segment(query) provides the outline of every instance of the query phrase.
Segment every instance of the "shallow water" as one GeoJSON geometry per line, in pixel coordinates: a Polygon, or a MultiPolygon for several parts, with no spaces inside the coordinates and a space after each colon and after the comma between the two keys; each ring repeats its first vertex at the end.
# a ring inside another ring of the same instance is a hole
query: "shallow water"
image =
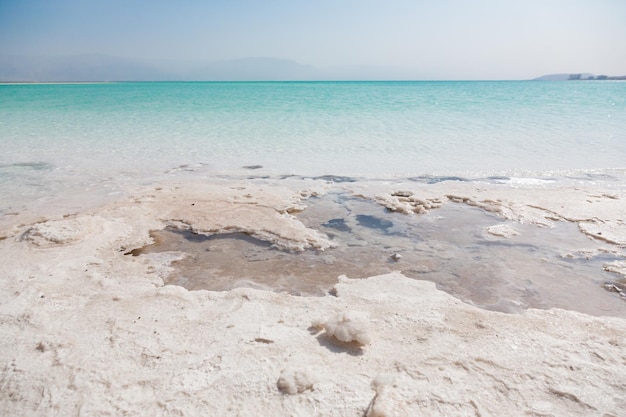
{"type": "Polygon", "coordinates": [[[509,239],[491,236],[486,228],[506,221],[481,210],[464,205],[451,203],[422,215],[407,215],[390,212],[371,201],[339,194],[330,194],[323,197],[308,199],[305,210],[296,215],[303,223],[328,235],[338,247],[323,252],[311,251],[292,253],[274,249],[269,244],[242,234],[203,236],[172,229],[153,232],[155,244],[132,252],[133,255],[172,251],[185,253],[187,257],[173,263],[175,269],[166,283],[180,285],[190,289],[226,290],[241,286],[267,289],[301,295],[320,295],[329,291],[340,275],[357,278],[399,271],[409,277],[435,282],[439,288],[462,300],[487,309],[508,312],[520,312],[527,308],[562,308],[597,315],[626,316],[626,300],[604,289],[602,284],[616,281],[617,276],[602,269],[604,263],[623,257],[616,249],[590,239],[579,232],[575,224],[558,221],[554,228],[540,228],[528,225],[510,224],[521,234],[509,239]]]}
{"type": "Polygon", "coordinates": [[[446,177],[471,178],[496,176],[563,177],[578,170],[626,168],[626,82],[590,81],[586,82],[311,82],[237,83],[121,83],[66,85],[0,85],[0,193],[4,196],[0,211],[14,211],[33,204],[44,204],[48,199],[99,190],[105,194],[164,179],[191,174],[197,176],[234,175],[287,175],[383,178],[415,178],[419,180],[446,177]]]}

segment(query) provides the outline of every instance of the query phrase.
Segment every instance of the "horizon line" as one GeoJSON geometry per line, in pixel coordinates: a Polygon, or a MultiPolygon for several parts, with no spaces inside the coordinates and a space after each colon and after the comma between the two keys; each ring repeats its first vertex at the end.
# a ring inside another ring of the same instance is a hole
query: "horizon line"
{"type": "Polygon", "coordinates": [[[586,79],[576,80],[564,79],[566,80],[544,80],[536,78],[528,79],[296,79],[267,79],[269,80],[257,79],[242,80],[238,79],[228,80],[186,80],[180,79],[168,80],[164,79],[146,80],[83,80],[65,80],[61,81],[45,80],[20,80],[16,81],[0,80],[0,85],[54,84],[102,84],[125,83],[274,83],[308,83],[317,82],[321,83],[330,82],[351,82],[356,83],[379,82],[515,82],[535,81],[542,82],[583,81],[621,81],[626,80],[626,76],[614,76],[620,79],[598,80],[590,80],[586,79]]]}

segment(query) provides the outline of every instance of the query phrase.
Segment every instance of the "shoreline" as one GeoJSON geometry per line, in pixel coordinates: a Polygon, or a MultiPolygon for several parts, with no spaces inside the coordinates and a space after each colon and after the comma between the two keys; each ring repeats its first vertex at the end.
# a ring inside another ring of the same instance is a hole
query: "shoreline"
{"type": "MultiPolygon", "coordinates": [[[[53,215],[20,213],[3,222],[0,232],[1,259],[7,267],[0,288],[0,327],[5,335],[0,350],[2,389],[0,408],[14,414],[126,413],[142,415],[195,415],[209,412],[221,415],[257,415],[260,408],[269,414],[362,416],[391,415],[440,415],[464,413],[498,414],[515,408],[520,414],[617,415],[625,408],[626,377],[621,370],[626,358],[622,335],[626,332],[626,317],[596,317],[561,309],[527,309],[511,314],[477,308],[437,289],[434,283],[406,277],[399,272],[338,278],[323,295],[307,296],[243,287],[222,291],[188,290],[178,285],[165,285],[182,254],[163,250],[132,257],[130,253],[154,243],[150,233],[168,227],[201,235],[242,233],[268,245],[277,253],[330,255],[343,248],[375,248],[391,270],[410,258],[411,252],[398,241],[430,229],[438,239],[410,240],[412,251],[441,257],[443,266],[459,257],[443,237],[463,236],[461,228],[472,225],[467,237],[490,243],[489,253],[515,244],[532,254],[544,234],[569,223],[589,242],[582,247],[567,227],[556,241],[573,258],[572,273],[585,258],[610,253],[616,279],[625,275],[626,215],[624,186],[526,184],[520,186],[452,181],[425,184],[413,181],[336,182],[331,179],[214,179],[210,181],[172,181],[149,185],[97,207],[64,212],[61,205],[53,215]],[[398,262],[389,259],[395,252],[402,255],[398,262]],[[340,322],[344,333],[334,333],[340,322]]],[[[626,305],[619,295],[597,287],[607,300],[626,305]]],[[[266,252],[246,252],[253,263],[267,261],[266,252]]],[[[476,243],[452,242],[464,253],[476,243]]],[[[557,261],[542,261],[547,269],[557,261]]]]}
{"type": "MultiPolygon", "coordinates": [[[[93,231],[83,225],[86,219],[107,217],[122,207],[140,206],[146,213],[133,211],[120,217],[133,231],[124,249],[124,255],[155,257],[176,253],[170,261],[179,266],[165,284],[189,281],[187,274],[197,275],[187,289],[228,290],[236,287],[227,282],[243,281],[239,285],[278,290],[276,286],[256,286],[263,280],[282,280],[281,291],[295,291],[280,273],[291,262],[301,266],[291,275],[296,283],[310,274],[307,269],[324,268],[326,287],[314,285],[302,295],[325,294],[338,275],[369,276],[400,271],[412,278],[433,281],[464,301],[490,309],[501,310],[494,298],[520,305],[510,311],[556,307],[600,315],[600,311],[581,309],[575,299],[566,302],[524,301],[516,299],[513,293],[495,295],[486,303],[454,291],[454,281],[464,281],[465,267],[478,268],[471,274],[492,278],[490,286],[512,285],[521,289],[516,281],[526,274],[549,281],[550,274],[570,276],[571,284],[563,283],[562,293],[573,293],[565,287],[591,286],[594,291],[601,287],[624,296],[626,248],[626,210],[621,206],[626,190],[621,183],[590,183],[562,184],[551,180],[500,178],[486,182],[453,177],[408,179],[402,181],[366,180],[334,176],[273,178],[249,176],[245,178],[222,177],[211,180],[183,180],[158,182],[77,206],[79,199],[53,200],[31,210],[6,213],[0,223],[0,241],[26,242],[36,247],[67,246],[80,242],[93,231]],[[244,214],[222,220],[213,212],[226,213],[236,208],[244,214]],[[221,280],[224,285],[203,284],[206,276],[221,280]],[[230,265],[247,265],[245,276],[241,276],[230,265]],[[219,262],[221,271],[206,275],[201,263],[210,270],[219,262]],[[195,272],[185,269],[186,258],[193,260],[195,272]],[[577,282],[569,269],[582,272],[577,282]],[[272,220],[267,226],[262,223],[264,216],[272,220]],[[512,276],[504,281],[497,276],[503,274],[512,276]],[[519,269],[511,274],[505,270],[519,269]]],[[[616,315],[626,317],[622,302],[617,304],[616,315]]],[[[552,295],[547,299],[559,299],[559,294],[552,288],[552,295]]],[[[524,291],[540,292],[535,286],[524,291]]]]}

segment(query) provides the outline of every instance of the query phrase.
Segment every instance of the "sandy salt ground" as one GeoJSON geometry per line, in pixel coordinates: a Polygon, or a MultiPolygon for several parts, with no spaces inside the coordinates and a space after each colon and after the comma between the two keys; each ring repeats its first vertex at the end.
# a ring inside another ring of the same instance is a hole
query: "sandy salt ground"
{"type": "MultiPolygon", "coordinates": [[[[182,254],[166,253],[135,257],[124,254],[150,243],[149,231],[171,226],[203,233],[244,232],[288,250],[331,250],[333,243],[325,235],[306,227],[291,214],[304,208],[308,195],[326,192],[331,184],[299,183],[300,189],[249,183],[175,186],[166,185],[92,211],[42,219],[20,215],[0,230],[0,260],[4,266],[0,286],[0,413],[9,416],[86,415],[353,416],[516,416],[621,416],[626,408],[626,319],[590,316],[563,310],[528,310],[522,314],[506,314],[478,309],[436,289],[432,283],[410,279],[396,273],[362,279],[341,278],[330,293],[322,297],[304,297],[245,288],[222,292],[192,291],[162,284],[171,269],[170,263],[182,254]]],[[[581,231],[617,246],[626,244],[624,194],[577,190],[525,190],[457,184],[384,190],[353,188],[354,193],[412,213],[451,201],[465,202],[519,221],[547,226],[562,219],[578,222],[581,231]]],[[[511,230],[495,230],[494,235],[506,239],[511,230]]]]}

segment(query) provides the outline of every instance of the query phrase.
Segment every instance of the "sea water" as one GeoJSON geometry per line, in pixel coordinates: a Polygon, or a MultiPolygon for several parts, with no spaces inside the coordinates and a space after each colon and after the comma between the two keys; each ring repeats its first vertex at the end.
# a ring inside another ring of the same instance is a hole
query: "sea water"
{"type": "MultiPolygon", "coordinates": [[[[162,180],[193,178],[262,178],[275,182],[287,177],[322,177],[338,181],[409,179],[428,183],[449,180],[496,182],[508,186],[582,182],[623,189],[626,185],[626,82],[598,81],[545,82],[306,82],[13,84],[0,86],[0,215],[6,216],[34,207],[75,200],[76,208],[112,195],[113,199],[136,186],[154,184],[162,180]]],[[[273,251],[261,242],[250,242],[241,236],[218,236],[207,242],[167,231],[159,232],[162,245],[144,252],[178,250],[202,255],[203,263],[185,266],[183,260],[169,282],[195,289],[227,289],[237,285],[253,285],[304,294],[326,292],[338,275],[365,276],[401,269],[407,276],[429,280],[458,297],[487,308],[515,311],[517,307],[563,307],[598,314],[626,315],[626,302],[600,288],[602,283],[614,279],[601,265],[621,256],[575,263],[561,257],[562,251],[576,251],[572,246],[589,246],[573,225],[560,225],[552,232],[525,230],[528,240],[499,244],[483,234],[484,227],[504,221],[477,209],[443,208],[433,217],[408,217],[341,195],[307,202],[309,208],[297,216],[307,225],[327,234],[344,248],[323,253],[290,254],[273,251]],[[390,249],[404,255],[398,263],[388,258],[390,249]],[[219,275],[207,280],[208,269],[219,268],[219,275]],[[290,276],[276,275],[289,264],[290,276]],[[580,298],[599,300],[581,306],[580,298]]]]}
{"type": "Polygon", "coordinates": [[[626,83],[607,81],[562,82],[500,81],[496,82],[261,82],[41,84],[0,85],[0,191],[3,197],[0,210],[11,210],[35,200],[78,190],[115,190],[129,183],[141,183],[161,176],[193,171],[211,175],[245,175],[244,167],[254,167],[256,175],[328,175],[377,178],[436,176],[457,176],[465,178],[566,176],[576,173],[626,168],[626,83]]]}

